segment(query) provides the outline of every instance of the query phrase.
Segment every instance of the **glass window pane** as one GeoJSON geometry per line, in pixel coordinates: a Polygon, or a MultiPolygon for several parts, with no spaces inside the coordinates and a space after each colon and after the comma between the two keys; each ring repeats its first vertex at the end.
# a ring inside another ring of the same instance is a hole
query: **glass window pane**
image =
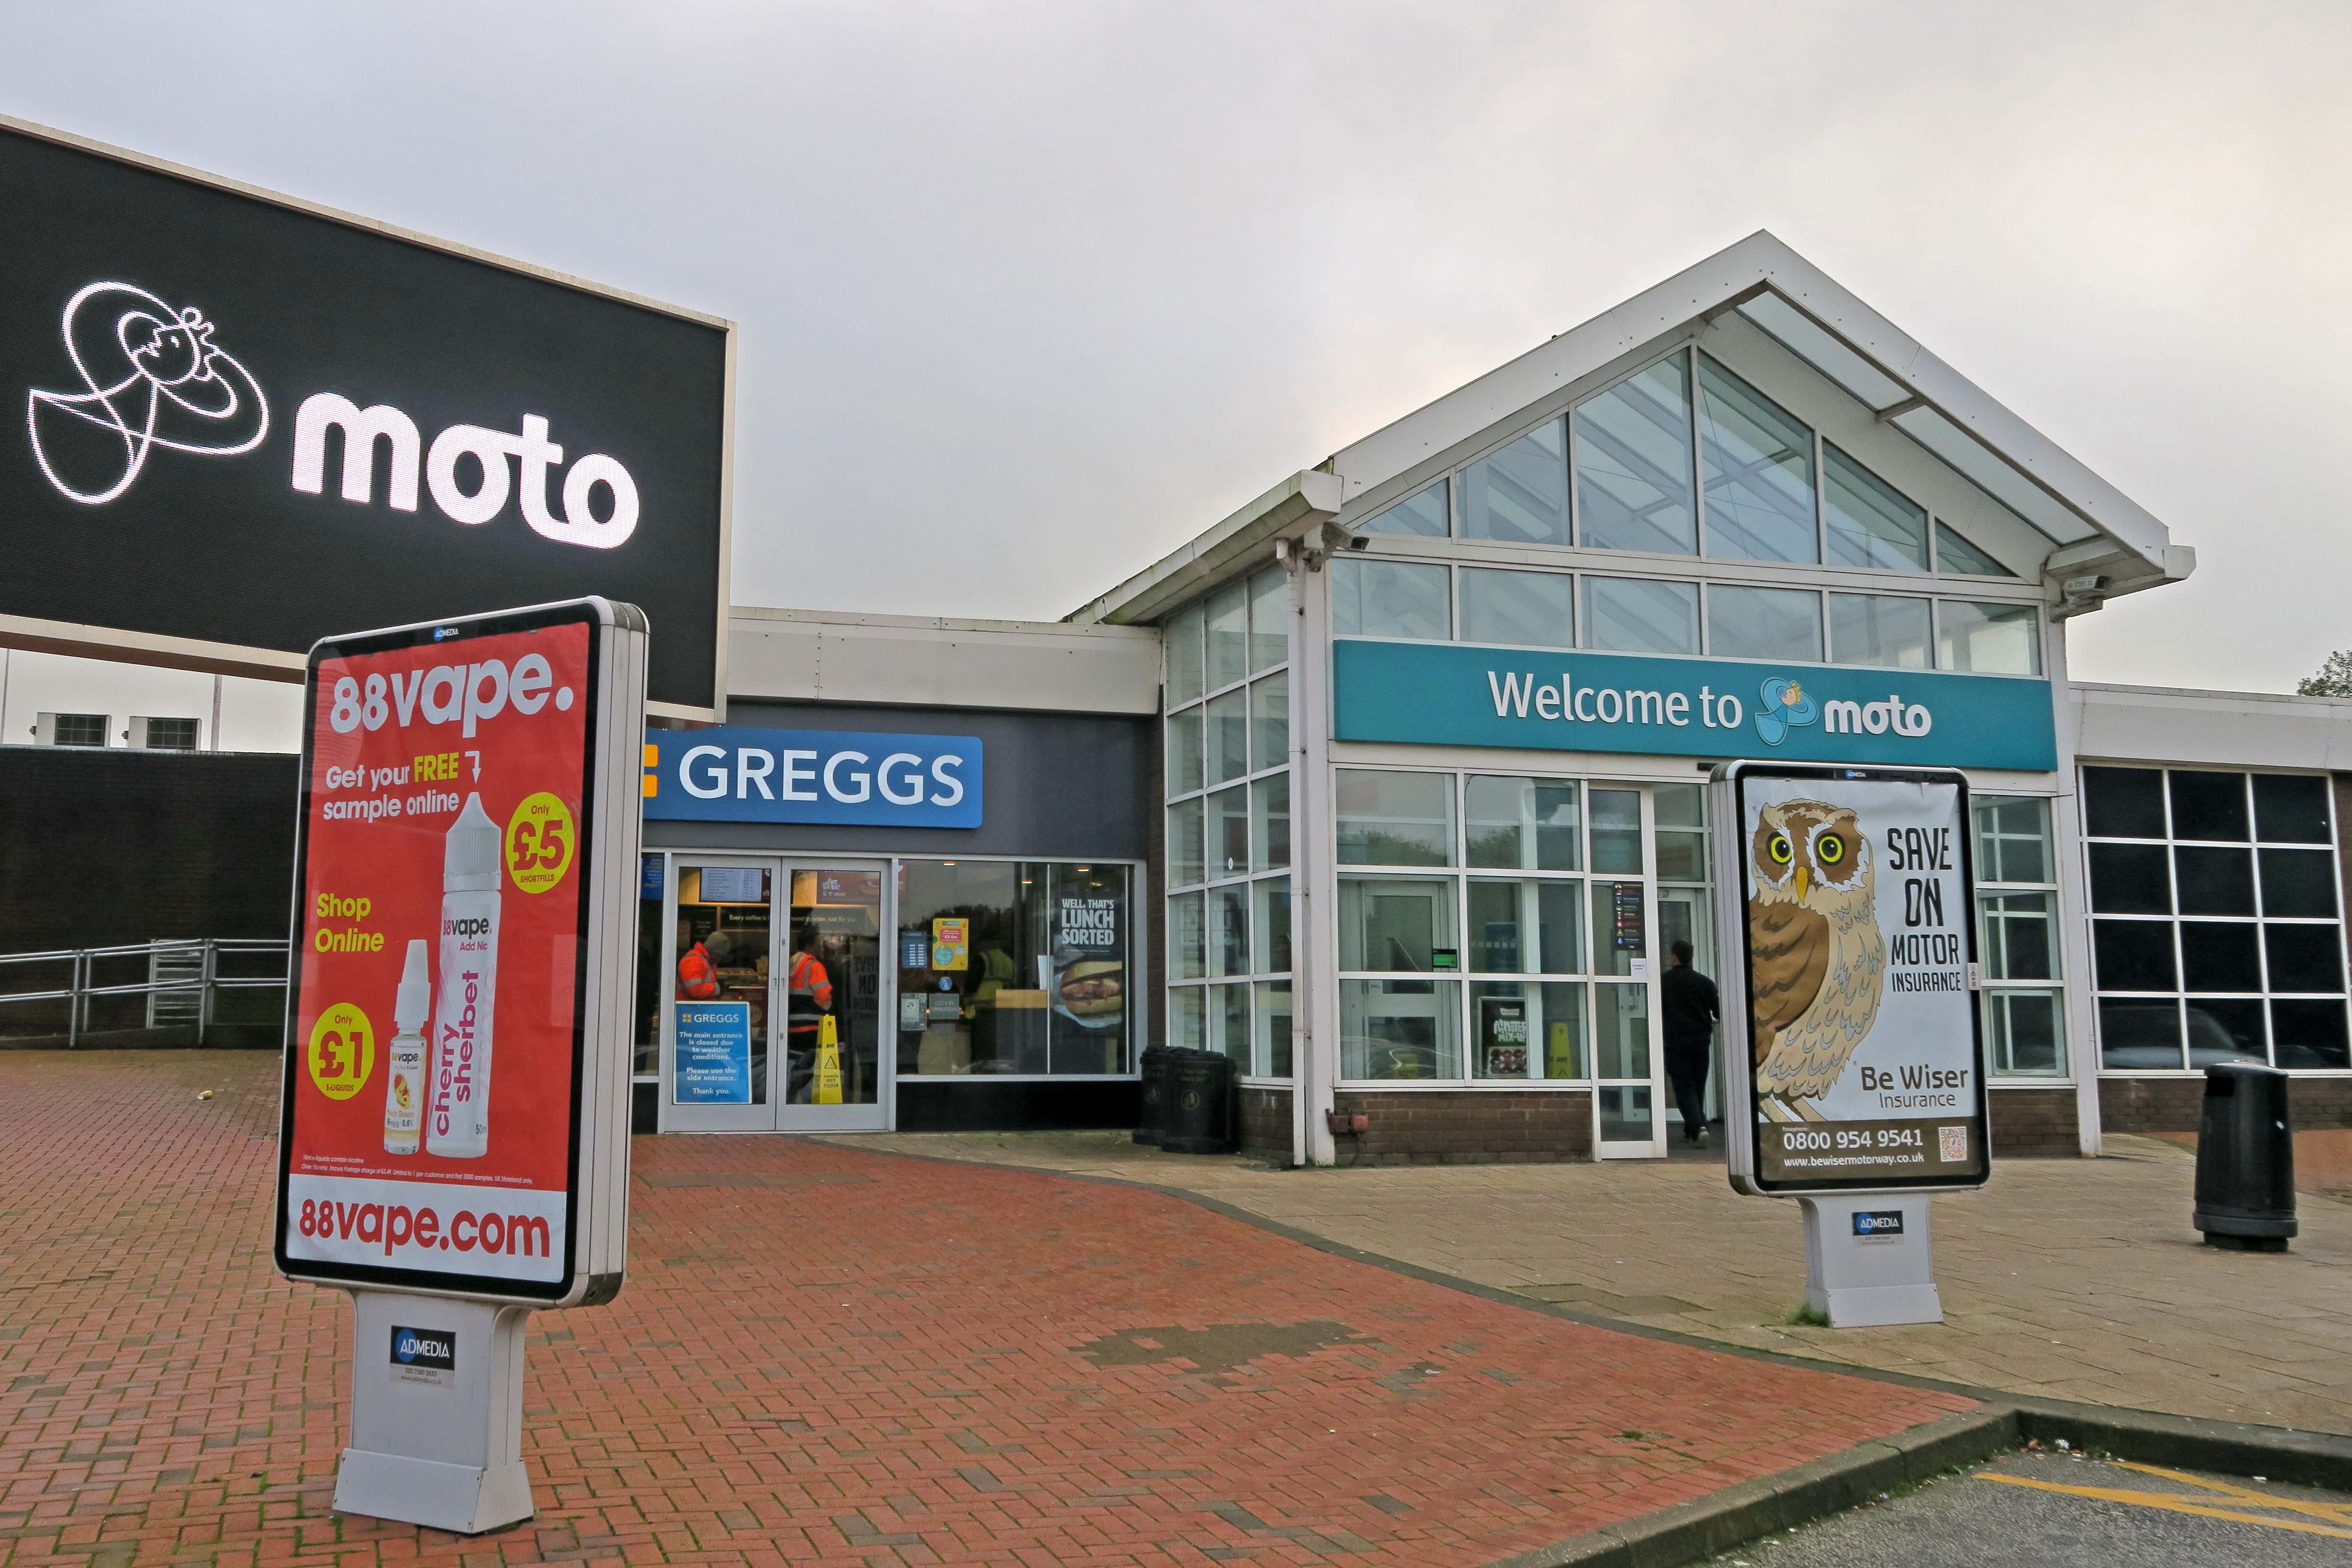
{"type": "Polygon", "coordinates": [[[1950,670],[2038,676],[2042,669],[2038,610],[2032,605],[1989,605],[1953,600],[1938,601],[1940,667],[1950,670]]]}
{"type": "Polygon", "coordinates": [[[2174,771],[2168,774],[2171,810],[2171,837],[2177,839],[2243,842],[2250,837],[2245,773],[2189,771],[2174,771]]]}
{"type": "Polygon", "coordinates": [[[1423,974],[1458,967],[1459,947],[1454,936],[1455,882],[1452,879],[1344,877],[1339,879],[1339,967],[1343,970],[1423,974]]]}
{"type": "Polygon", "coordinates": [[[1445,479],[1441,479],[1364,521],[1351,525],[1359,532],[1371,534],[1395,534],[1425,537],[1444,537],[1448,531],[1447,491],[1445,479]]]}
{"type": "Polygon", "coordinates": [[[2252,858],[2249,850],[2183,846],[2173,850],[2179,910],[2185,914],[2250,915],[2255,913],[2252,858]]]}
{"type": "Polygon", "coordinates": [[[1658,876],[1664,879],[1681,882],[1702,882],[1708,879],[1709,868],[1706,857],[1706,837],[1703,832],[1662,830],[1655,834],[1658,876]]]}
{"type": "Polygon", "coordinates": [[[2063,1072],[2063,1054],[2061,1047],[2058,995],[2051,992],[1987,993],[1986,1028],[1992,1073],[2000,1076],[2057,1076],[2063,1072]]]}
{"type": "Polygon", "coordinates": [[[1640,827],[1640,799],[1638,792],[1595,787],[1590,793],[1592,868],[1599,872],[1639,874],[1643,868],[1642,837],[1640,827]]]}
{"type": "Polygon", "coordinates": [[[1932,667],[1929,601],[1924,598],[1893,595],[1833,594],[1828,595],[1831,658],[1838,664],[1925,669],[1932,667]]]}
{"type": "Polygon", "coordinates": [[[2263,848],[2258,851],[2262,888],[2263,914],[2273,917],[2334,918],[2337,910],[2335,866],[2327,850],[2263,848]]]}
{"type": "Polygon", "coordinates": [[[1289,861],[1289,775],[1286,772],[1265,776],[1251,784],[1254,853],[1252,870],[1265,870],[1287,868],[1289,861]]]}
{"type": "Polygon", "coordinates": [[[1220,791],[1207,797],[1207,868],[1210,879],[1245,874],[1250,868],[1249,843],[1249,816],[1246,788],[1238,786],[1220,791]]]}
{"type": "Polygon", "coordinates": [[[1205,1019],[1207,991],[1205,987],[1190,986],[1170,990],[1170,1044],[1178,1048],[1206,1049],[1207,1032],[1205,1019]]]}
{"type": "Polygon", "coordinates": [[[1255,771],[1285,764],[1288,761],[1286,671],[1281,671],[1258,680],[1250,687],[1251,745],[1252,766],[1255,771]]]}
{"type": "Polygon", "coordinates": [[[1255,1076],[1288,1079],[1293,1076],[1293,1023],[1291,982],[1286,979],[1261,983],[1255,987],[1255,1025],[1258,1043],[1251,1070],[1255,1076]]]}
{"type": "Polygon", "coordinates": [[[1713,657],[1767,660],[1820,662],[1822,658],[1822,596],[1812,592],[1709,584],[1707,592],[1708,647],[1713,657]]]}
{"type": "Polygon", "coordinates": [[[1398,638],[1445,640],[1450,635],[1447,575],[1444,566],[1344,558],[1329,563],[1334,634],[1398,638]]]}
{"type": "Polygon", "coordinates": [[[1687,363],[1679,353],[1639,373],[1575,409],[1572,423],[1580,539],[1586,548],[1693,554],[1696,549],[1687,363]]]}
{"type": "Polygon", "coordinates": [[[2160,845],[2116,844],[2095,842],[2089,846],[2092,909],[2096,912],[2126,914],[2163,914],[2171,912],[2172,903],[2165,850],[2160,845]]]}
{"type": "Polygon", "coordinates": [[[1247,589],[1245,584],[1234,583],[1214,592],[1206,602],[1207,689],[1213,690],[1246,677],[1248,666],[1247,589]]]}
{"type": "Polygon", "coordinates": [[[1171,707],[1197,699],[1202,692],[1202,611],[1197,603],[1181,611],[1169,621],[1167,637],[1168,702],[1171,707]]]}
{"type": "MultiPolygon", "coordinates": [[[[1600,1135],[1603,1142],[1652,1142],[1654,1127],[1654,1091],[1647,1086],[1613,1087],[1602,1086],[1595,1090],[1600,1135]]],[[[1596,1021],[1596,1036],[1605,1040],[1612,1023],[1604,1016],[1596,1021]]],[[[1606,1005],[1608,997],[1600,998],[1606,1005]]]]}
{"type": "Polygon", "coordinates": [[[1238,1071],[1245,1073],[1249,1070],[1251,1044],[1250,1012],[1250,986],[1245,984],[1229,984],[1206,987],[1209,1037],[1205,1048],[1233,1058],[1238,1071]]]}
{"type": "Polygon", "coordinates": [[[1206,944],[1203,894],[1196,892],[1178,895],[1168,900],[1170,913],[1170,963],[1171,979],[1198,979],[1206,973],[1206,944]]]}
{"type": "MultiPolygon", "coordinates": [[[[2259,992],[2263,987],[2256,927],[2252,922],[2218,921],[2185,921],[2179,926],[2183,990],[2202,993],[2259,992]]],[[[2106,989],[2157,989],[2158,985],[2130,984],[2112,978],[2103,968],[2100,984],[2106,989]]],[[[2276,927],[2274,931],[2325,928],[2276,927]]],[[[2314,987],[2276,986],[2284,990],[2310,989],[2314,987]]],[[[2161,932],[2165,927],[2152,924],[2150,929],[2161,932]]]]}
{"type": "Polygon", "coordinates": [[[1050,1070],[1055,1074],[1099,1074],[1132,1072],[1129,1021],[1132,1015],[1129,1000],[1129,872],[1125,867],[1055,863],[1024,866],[1024,874],[1033,879],[1030,893],[1045,893],[1046,907],[1039,910],[1050,963],[1044,988],[1049,992],[1050,1070]]]}
{"type": "Polygon", "coordinates": [[[1288,878],[1264,879],[1251,884],[1255,913],[1255,950],[1262,973],[1286,972],[1292,968],[1291,945],[1291,910],[1288,878]]]}
{"type": "Polygon", "coordinates": [[[769,1012],[775,887],[769,872],[756,868],[705,867],[681,861],[677,864],[677,921],[668,963],[672,1008],[689,1016],[698,1002],[741,1002],[743,1011],[710,1009],[703,1017],[713,1032],[704,1048],[676,1051],[669,1093],[672,1103],[769,1103],[769,1012]]]}
{"type": "Polygon", "coordinates": [[[1467,782],[1468,864],[1475,867],[1563,870],[1579,869],[1580,859],[1580,784],[1575,781],[1473,774],[1467,782]]]}
{"type": "Polygon", "coordinates": [[[1992,557],[1939,520],[1935,528],[1937,545],[1937,570],[1946,574],[2013,578],[2014,574],[1992,557]]]}
{"type": "Polygon", "coordinates": [[[2252,782],[2258,837],[2267,842],[2326,844],[2330,840],[2327,780],[2320,776],[2256,773],[2252,782]]]}
{"type": "Polygon", "coordinates": [[[2087,834],[2093,837],[2159,838],[2167,837],[2162,773],[2155,769],[2087,767],[2083,770],[2087,834]]]}
{"type": "Polygon", "coordinates": [[[2043,980],[2055,978],[2055,913],[2050,893],[1980,894],[1983,974],[1987,980],[2043,980]]]}
{"type": "Polygon", "coordinates": [[[2352,1052],[2347,1052],[2346,1009],[2342,1001],[2280,1000],[2269,1004],[2275,1066],[2284,1068],[2344,1068],[2352,1065],[2352,1052]]]}
{"type": "MultiPolygon", "coordinates": [[[[1648,1023],[1648,986],[1641,984],[1600,984],[1593,986],[1595,1075],[1601,1079],[1643,1078],[1650,1076],[1650,1047],[1648,1023]]],[[[1647,1137],[1647,1130],[1629,1136],[1647,1137]]]]}
{"type": "Polygon", "coordinates": [[[2180,1069],[2184,1065],[2179,1004],[2171,1001],[2101,998],[2098,1004],[2102,1066],[2110,1070],[2152,1070],[2180,1069]]]}
{"type": "Polygon", "coordinates": [[[1207,895],[1207,927],[1206,939],[1209,972],[1212,976],[1246,975],[1253,973],[1249,884],[1234,884],[1211,889],[1207,895]]]}
{"type": "Polygon", "coordinates": [[[1594,649],[1663,654],[1696,654],[1699,650],[1697,587],[1694,584],[1583,576],[1585,591],[1584,647],[1594,649]]]}
{"type": "Polygon", "coordinates": [[[1468,568],[1459,571],[1461,641],[1529,647],[1573,647],[1572,579],[1569,574],[1468,568]]]}
{"type": "Polygon", "coordinates": [[[1345,980],[1340,982],[1340,1075],[1344,1080],[1408,1080],[1462,1078],[1458,981],[1345,980]]]}
{"type": "Polygon", "coordinates": [[[1549,973],[1580,973],[1585,970],[1582,923],[1583,900],[1580,884],[1570,880],[1546,880],[1531,883],[1537,910],[1538,936],[1535,967],[1539,972],[1549,973]]]}
{"type": "Polygon", "coordinates": [[[1211,700],[1205,706],[1209,784],[1219,784],[1243,775],[1248,771],[1247,746],[1247,690],[1237,688],[1211,700]]]}
{"type": "Polygon", "coordinates": [[[1704,786],[1697,784],[1664,784],[1652,786],[1654,820],[1659,826],[1702,828],[1706,825],[1704,786]]]}
{"type": "Polygon", "coordinates": [[[1451,774],[1345,769],[1336,774],[1335,806],[1338,826],[1338,859],[1340,864],[1427,866],[1452,865],[1454,851],[1451,774]]]}
{"type": "Polygon", "coordinates": [[[1975,864],[1979,880],[1992,882],[2048,882],[2054,879],[2052,871],[2049,803],[2040,797],[1977,796],[1972,804],[1975,832],[1975,864]]]}
{"type": "Polygon", "coordinates": [[[1259,572],[1250,582],[1250,668],[1253,674],[1287,662],[1289,629],[1295,617],[1290,609],[1286,574],[1278,567],[1259,572]]]}
{"type": "Polygon", "coordinates": [[[1927,514],[1924,510],[1832,444],[1824,443],[1823,513],[1829,560],[1832,563],[1888,570],[1925,570],[1927,565],[1927,514]]]}
{"type": "Polygon", "coordinates": [[[1520,882],[1472,879],[1468,885],[1467,944],[1469,968],[1475,973],[1515,973],[1522,971],[1521,910],[1522,896],[1520,882]]]}
{"type": "Polygon", "coordinates": [[[1540,1075],[1540,1064],[1530,1047],[1533,1003],[1527,994],[1530,987],[1513,982],[1474,983],[1470,988],[1471,1025],[1470,1070],[1474,1079],[1521,1080],[1540,1075]]]}
{"type": "MultiPolygon", "coordinates": [[[[2344,989],[2344,973],[2339,927],[2330,924],[2271,924],[2263,928],[2268,961],[2269,989],[2280,993],[2341,993],[2344,989]]],[[[2183,925],[2184,939],[2196,926],[2183,925]]]]}
{"type": "Polygon", "coordinates": [[[1700,462],[1705,492],[1706,554],[1732,558],[1808,563],[1819,561],[1813,485],[1812,430],[1709,357],[1700,354],[1700,462]]]}
{"type": "Polygon", "coordinates": [[[2263,1027],[2263,1003],[2254,999],[2208,998],[2188,1001],[2183,1012],[2190,1068],[2201,1068],[2218,1062],[2250,1059],[2267,1063],[2268,1058],[2263,1027]]]}
{"type": "Polygon", "coordinates": [[[1168,812],[1168,876],[1171,886],[1184,886],[1204,880],[1203,803],[1197,798],[1171,806],[1168,812]]]}
{"type": "Polygon", "coordinates": [[[1204,709],[1197,705],[1174,712],[1167,721],[1167,790],[1171,795],[1186,794],[1201,788],[1203,783],[1202,757],[1204,709]]]}
{"type": "Polygon", "coordinates": [[[2104,991],[2171,991],[2177,989],[2173,946],[2173,925],[2170,921],[2096,920],[2094,923],[2096,984],[2104,991]]]}
{"type": "Polygon", "coordinates": [[[1454,480],[1463,537],[1523,543],[1567,545],[1570,538],[1561,421],[1552,420],[1463,469],[1454,480]]]}
{"type": "Polygon", "coordinates": [[[1530,1020],[1530,1076],[1556,1081],[1582,1079],[1588,1077],[1586,1052],[1586,1010],[1588,987],[1579,982],[1532,984],[1525,988],[1533,1005],[1530,1020]]]}

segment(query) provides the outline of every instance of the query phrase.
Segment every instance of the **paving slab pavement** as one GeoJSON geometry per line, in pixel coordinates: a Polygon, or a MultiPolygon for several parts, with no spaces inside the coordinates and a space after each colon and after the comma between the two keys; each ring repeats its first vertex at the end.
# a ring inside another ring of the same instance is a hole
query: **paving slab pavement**
{"type": "Polygon", "coordinates": [[[347,1425],[350,1315],[340,1293],[279,1281],[268,1260],[278,1060],[260,1052],[0,1053],[0,1568],[149,1563],[496,1565],[567,1562],[1152,1567],[1236,1562],[1474,1568],[1972,1411],[1966,1398],[1596,1329],[1332,1254],[1177,1197],[1128,1186],[774,1136],[641,1139],[635,1148],[629,1281],[614,1304],[533,1320],[523,1446],[541,1513],[516,1529],[473,1540],[332,1514],[333,1467],[347,1425]]]}
{"type": "Polygon", "coordinates": [[[962,1159],[1024,1164],[1184,1189],[1340,1244],[1591,1314],[1741,1345],[2050,1398],[2352,1435],[2352,1202],[2310,1192],[2300,1198],[2301,1234],[2287,1254],[2233,1253],[2204,1246],[2189,1223],[2194,1156],[2162,1140],[2111,1136],[2105,1159],[2002,1161],[1984,1192],[1937,1199],[1932,1223],[1945,1324],[1843,1331],[1790,1324],[1804,1287],[1801,1220],[1794,1204],[1734,1194],[1717,1161],[1281,1170],[1258,1158],[1170,1155],[1118,1133],[870,1134],[835,1142],[962,1159]]]}

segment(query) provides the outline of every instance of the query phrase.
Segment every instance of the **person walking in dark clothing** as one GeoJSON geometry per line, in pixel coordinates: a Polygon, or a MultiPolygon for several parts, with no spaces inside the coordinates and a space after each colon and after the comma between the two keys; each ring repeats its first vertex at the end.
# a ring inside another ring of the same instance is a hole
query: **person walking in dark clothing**
{"type": "Polygon", "coordinates": [[[1672,963],[1662,981],[1662,1003],[1665,1066],[1681,1115],[1686,1142],[1702,1142],[1707,1125],[1703,1101],[1711,1064],[1713,1031],[1719,1014],[1719,998],[1716,983],[1692,967],[1694,949],[1688,941],[1675,941],[1670,948],[1672,963]]]}

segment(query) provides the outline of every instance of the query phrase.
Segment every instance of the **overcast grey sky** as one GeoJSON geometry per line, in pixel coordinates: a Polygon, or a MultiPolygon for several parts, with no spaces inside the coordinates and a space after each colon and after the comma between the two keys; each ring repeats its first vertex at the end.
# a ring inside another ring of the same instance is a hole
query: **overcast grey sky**
{"type": "Polygon", "coordinates": [[[2074,623],[2075,673],[2087,679],[2281,689],[2352,637],[2352,541],[2329,479],[2352,422],[2346,290],[2352,7],[2330,5],[1437,4],[1100,4],[192,5],[17,2],[0,58],[0,110],[738,320],[737,602],[968,616],[1057,617],[1286,474],[1755,228],[1768,226],[2162,519],[2201,555],[2196,578],[2074,623]]]}

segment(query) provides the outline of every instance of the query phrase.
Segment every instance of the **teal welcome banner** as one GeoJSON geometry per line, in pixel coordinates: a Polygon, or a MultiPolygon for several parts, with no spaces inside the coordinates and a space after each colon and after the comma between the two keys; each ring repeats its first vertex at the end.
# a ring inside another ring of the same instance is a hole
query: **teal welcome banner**
{"type": "Polygon", "coordinates": [[[1438,643],[1339,639],[1334,643],[1335,738],[1346,741],[1894,764],[1928,764],[2050,772],[2057,766],[2052,688],[2045,679],[1549,650],[1516,650],[1438,643]]]}

